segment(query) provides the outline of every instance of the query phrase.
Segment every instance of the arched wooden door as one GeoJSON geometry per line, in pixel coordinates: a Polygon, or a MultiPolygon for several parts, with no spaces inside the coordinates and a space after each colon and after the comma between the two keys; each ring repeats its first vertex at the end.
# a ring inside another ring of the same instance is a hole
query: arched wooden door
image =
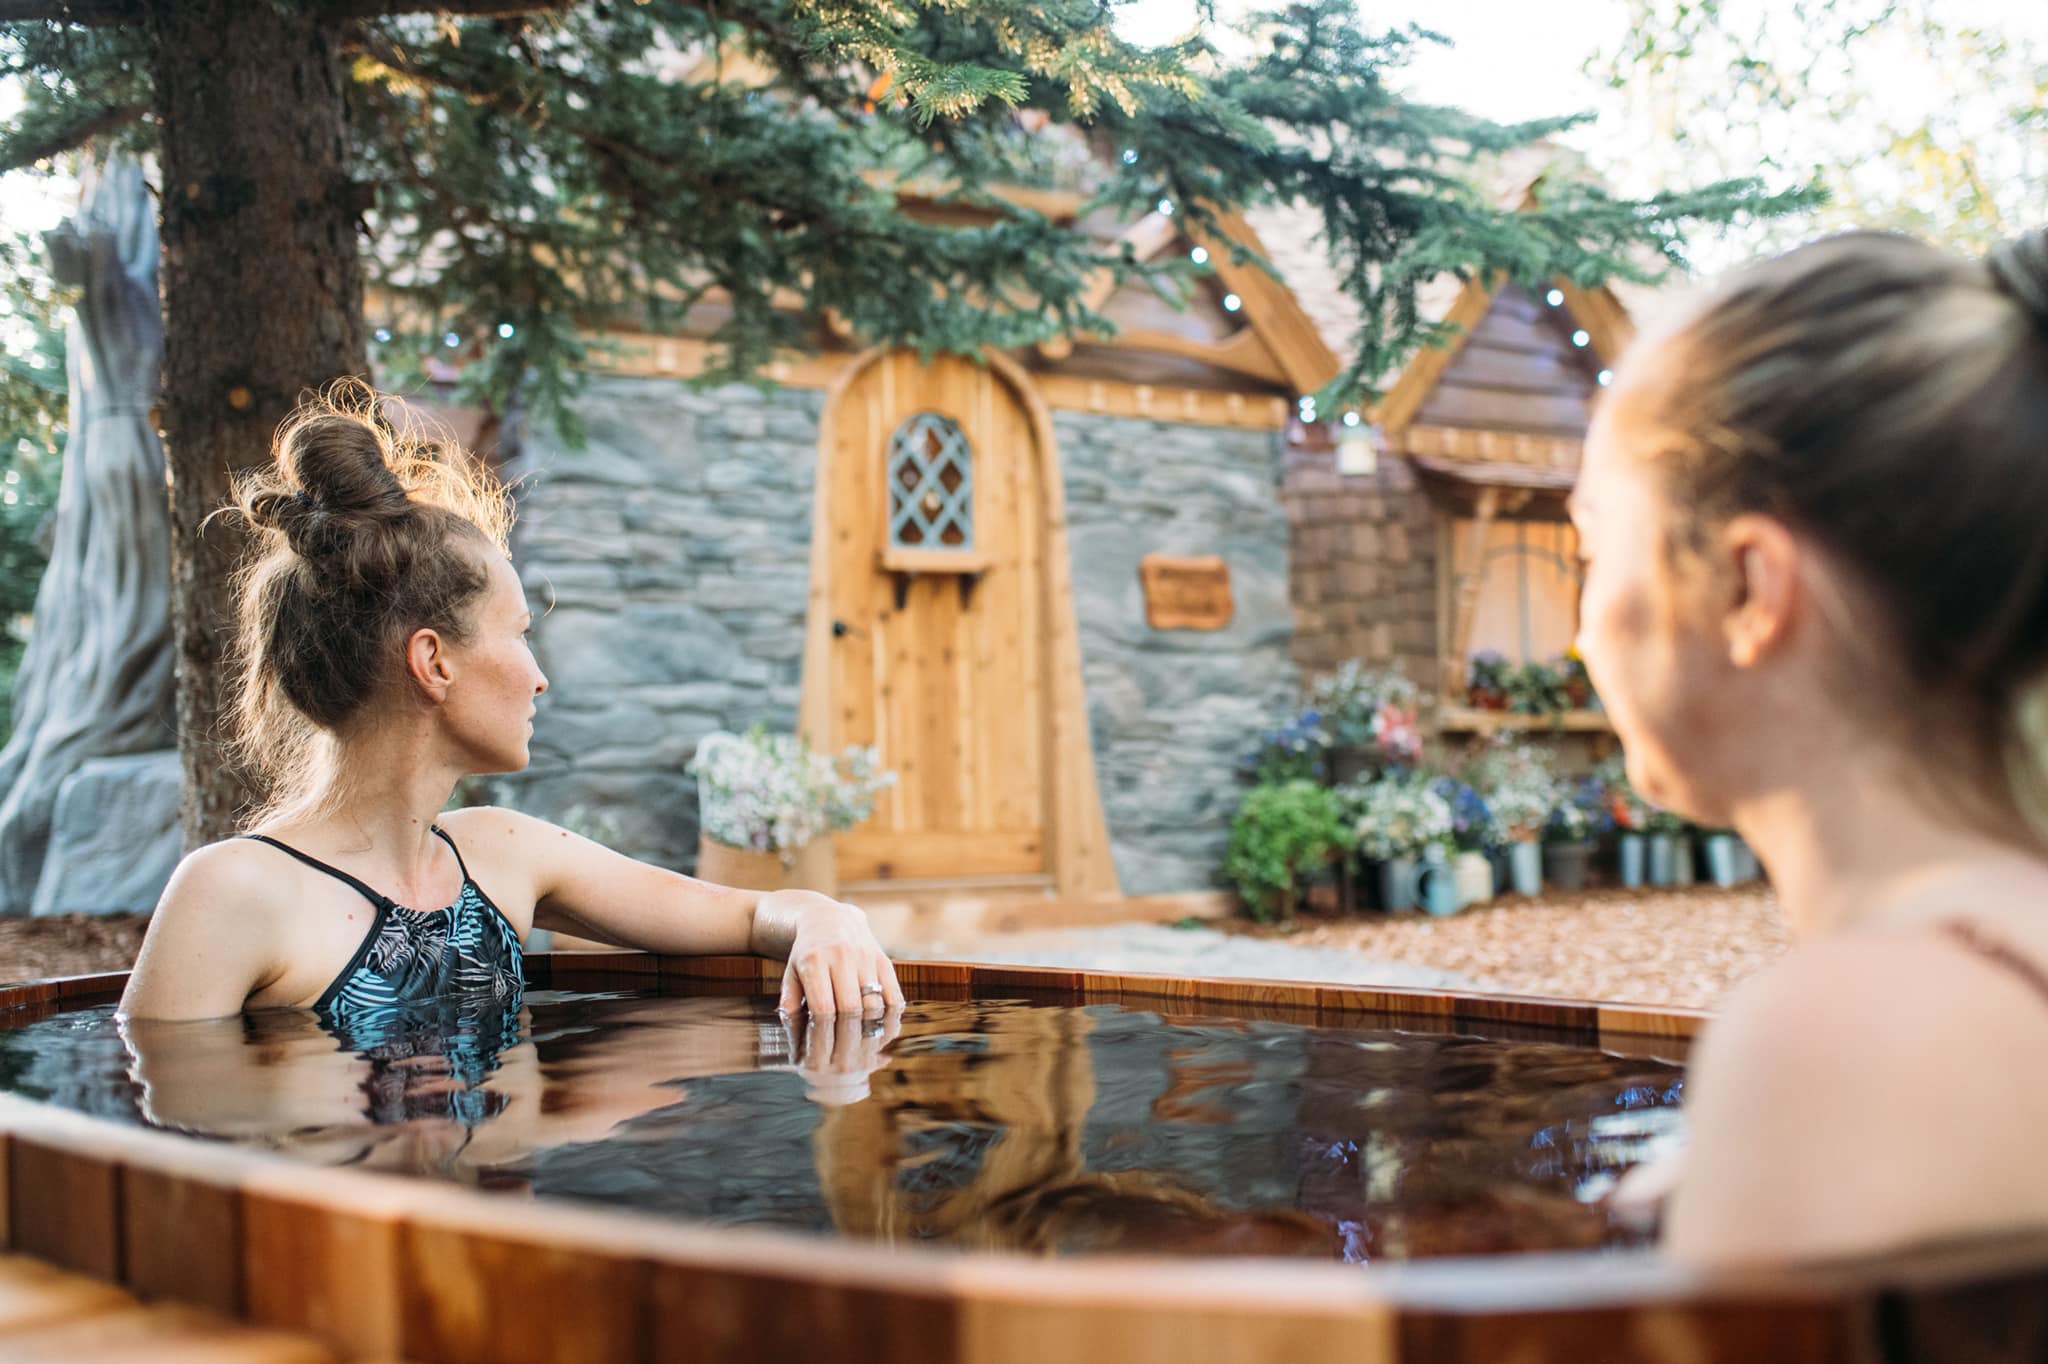
{"type": "Polygon", "coordinates": [[[835,751],[849,744],[873,744],[900,779],[870,822],[836,840],[841,887],[883,882],[970,881],[1051,885],[1045,552],[1038,426],[1009,384],[992,369],[947,356],[925,365],[910,353],[882,354],[859,369],[828,407],[818,523],[829,559],[811,609],[829,614],[828,630],[814,618],[807,669],[826,668],[830,695],[806,713],[813,740],[835,751]]]}

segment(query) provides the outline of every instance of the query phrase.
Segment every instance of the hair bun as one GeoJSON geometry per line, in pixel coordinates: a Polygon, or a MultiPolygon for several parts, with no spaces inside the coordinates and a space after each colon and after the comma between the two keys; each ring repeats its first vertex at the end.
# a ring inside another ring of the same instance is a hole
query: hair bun
{"type": "Polygon", "coordinates": [[[2048,228],[2038,228],[2019,237],[1998,243],[1988,254],[1986,263],[1998,287],[2022,306],[2038,326],[2048,331],[2048,228]]]}

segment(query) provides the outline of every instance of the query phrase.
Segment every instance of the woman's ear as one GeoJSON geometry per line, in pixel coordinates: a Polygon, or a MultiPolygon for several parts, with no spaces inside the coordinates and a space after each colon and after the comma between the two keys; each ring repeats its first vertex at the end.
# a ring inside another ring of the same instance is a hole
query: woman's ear
{"type": "Polygon", "coordinates": [[[407,643],[407,663],[409,675],[426,699],[436,704],[444,701],[453,679],[452,662],[445,641],[432,629],[424,628],[414,632],[407,643]]]}
{"type": "Polygon", "coordinates": [[[1724,630],[1731,664],[1743,668],[1756,666],[1789,639],[1802,589],[1802,557],[1797,540],[1782,523],[1763,515],[1747,514],[1732,518],[1722,534],[1724,560],[1732,571],[1732,591],[1728,596],[1724,630]]]}

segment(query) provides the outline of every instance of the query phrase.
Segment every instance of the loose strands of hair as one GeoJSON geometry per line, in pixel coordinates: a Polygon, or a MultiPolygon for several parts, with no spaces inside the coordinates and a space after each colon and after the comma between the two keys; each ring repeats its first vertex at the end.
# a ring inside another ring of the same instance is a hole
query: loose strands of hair
{"type": "Polygon", "coordinates": [[[458,642],[471,638],[471,611],[488,584],[484,553],[506,553],[513,510],[507,489],[453,442],[393,426],[377,393],[358,380],[343,380],[304,402],[278,430],[274,466],[238,475],[225,513],[239,514],[254,534],[236,578],[237,646],[234,659],[232,751],[257,784],[258,800],[243,822],[252,828],[312,817],[343,794],[335,759],[338,743],[403,676],[405,642],[419,629],[431,628],[458,642]]]}

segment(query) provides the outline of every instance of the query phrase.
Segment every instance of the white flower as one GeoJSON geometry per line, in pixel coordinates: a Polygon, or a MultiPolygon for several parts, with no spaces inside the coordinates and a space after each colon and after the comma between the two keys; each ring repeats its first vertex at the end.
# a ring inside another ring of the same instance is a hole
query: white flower
{"type": "Polygon", "coordinates": [[[898,780],[894,772],[879,771],[879,756],[874,748],[850,748],[837,759],[815,752],[798,736],[771,732],[758,725],[742,737],[718,731],[702,740],[688,769],[699,779],[701,830],[716,842],[759,851],[781,851],[801,847],[825,832],[849,829],[872,816],[876,797],[898,780]]]}
{"type": "Polygon", "coordinates": [[[1384,777],[1352,789],[1351,796],[1358,814],[1354,830],[1360,853],[1379,862],[1412,855],[1433,844],[1448,844],[1453,837],[1454,821],[1451,804],[1435,789],[1434,780],[1418,772],[1384,777]]]}

